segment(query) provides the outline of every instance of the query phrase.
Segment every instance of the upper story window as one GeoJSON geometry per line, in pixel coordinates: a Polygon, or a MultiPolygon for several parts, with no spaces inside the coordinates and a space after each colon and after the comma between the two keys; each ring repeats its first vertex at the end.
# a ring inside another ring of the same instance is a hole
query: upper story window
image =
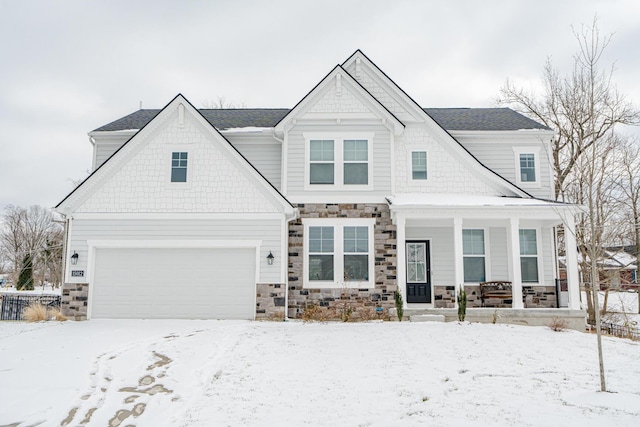
{"type": "Polygon", "coordinates": [[[463,229],[463,256],[464,282],[483,282],[486,280],[485,259],[485,238],[483,229],[463,229]]]}
{"type": "Polygon", "coordinates": [[[536,180],[535,155],[532,153],[522,153],[519,155],[520,165],[520,180],[523,182],[535,182],[536,180]]]}
{"type": "Polygon", "coordinates": [[[171,182],[187,182],[187,172],[188,152],[172,152],[171,175],[171,182]]]}
{"type": "Polygon", "coordinates": [[[348,140],[344,139],[343,144],[344,173],[343,175],[345,185],[368,185],[368,162],[369,158],[368,153],[368,140],[348,140]]]}
{"type": "Polygon", "coordinates": [[[536,229],[520,229],[519,232],[520,256],[521,270],[521,279],[523,283],[538,283],[538,263],[536,229]]]}
{"type": "Polygon", "coordinates": [[[312,133],[305,133],[306,149],[305,182],[305,190],[366,190],[371,189],[372,173],[372,146],[373,134],[346,133],[339,135],[312,133]]]}
{"type": "Polygon", "coordinates": [[[412,180],[427,180],[427,155],[426,151],[411,151],[411,162],[412,180]]]}
{"type": "Polygon", "coordinates": [[[516,184],[525,187],[540,187],[540,162],[539,147],[514,147],[515,161],[515,166],[516,184]]]}
{"type": "Polygon", "coordinates": [[[310,162],[309,166],[310,170],[310,184],[334,184],[335,178],[335,165],[334,140],[311,140],[309,145],[310,149],[310,162]]]}

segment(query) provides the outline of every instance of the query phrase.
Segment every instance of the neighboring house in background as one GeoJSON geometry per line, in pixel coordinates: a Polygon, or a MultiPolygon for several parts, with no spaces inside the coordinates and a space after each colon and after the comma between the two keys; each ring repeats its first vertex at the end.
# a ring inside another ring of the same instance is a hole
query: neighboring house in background
{"type": "Polygon", "coordinates": [[[557,273],[554,232],[559,224],[573,231],[575,206],[552,201],[553,189],[549,150],[553,131],[507,108],[467,109],[423,109],[359,50],[328,73],[293,109],[252,109],[198,110],[180,94],[161,110],[140,110],[88,133],[94,148],[93,173],[55,208],[67,217],[68,241],[68,263],[63,295],[64,312],[77,318],[261,318],[275,316],[299,317],[310,304],[329,308],[345,298],[385,310],[394,308],[394,291],[402,293],[407,313],[441,313],[455,317],[457,289],[464,284],[472,307],[479,307],[479,282],[501,280],[513,283],[511,316],[584,317],[579,300],[577,254],[569,254],[568,308],[558,310],[557,273]]]}
{"type": "MultiPolygon", "coordinates": [[[[635,253],[635,246],[616,246],[604,249],[604,254],[597,264],[600,270],[599,277],[599,281],[600,289],[612,289],[616,290],[623,289],[637,289],[637,259],[635,253]]],[[[566,276],[565,261],[565,257],[559,257],[560,273],[561,286],[565,286],[566,276]]],[[[590,272],[586,272],[580,271],[581,282],[590,282],[590,272]]],[[[582,257],[580,253],[578,256],[578,265],[580,270],[582,265],[582,257]]]]}

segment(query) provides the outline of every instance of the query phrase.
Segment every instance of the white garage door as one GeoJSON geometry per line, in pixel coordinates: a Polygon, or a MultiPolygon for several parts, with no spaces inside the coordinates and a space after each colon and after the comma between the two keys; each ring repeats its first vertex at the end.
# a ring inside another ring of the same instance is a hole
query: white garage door
{"type": "Polygon", "coordinates": [[[90,292],[92,318],[134,318],[253,319],[255,314],[255,249],[247,248],[186,249],[108,248],[96,248],[93,286],[90,292]]]}

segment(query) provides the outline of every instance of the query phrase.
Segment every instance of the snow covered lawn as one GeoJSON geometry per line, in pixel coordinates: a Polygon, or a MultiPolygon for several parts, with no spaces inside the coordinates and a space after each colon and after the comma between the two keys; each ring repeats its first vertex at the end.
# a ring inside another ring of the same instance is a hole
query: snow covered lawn
{"type": "Polygon", "coordinates": [[[0,322],[0,425],[33,426],[86,425],[187,426],[249,425],[400,426],[637,426],[640,419],[640,343],[605,336],[604,347],[608,386],[614,393],[599,393],[595,336],[577,332],[553,332],[546,327],[444,323],[401,323],[321,324],[226,321],[136,321],[95,320],[84,322],[42,323],[0,322]]]}

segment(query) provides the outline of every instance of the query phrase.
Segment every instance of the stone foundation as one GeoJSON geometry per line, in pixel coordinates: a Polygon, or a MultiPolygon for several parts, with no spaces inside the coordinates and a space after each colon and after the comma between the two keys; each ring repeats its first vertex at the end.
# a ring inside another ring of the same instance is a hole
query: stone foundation
{"type": "Polygon", "coordinates": [[[455,286],[434,286],[434,304],[435,308],[451,308],[455,307],[456,300],[455,293],[455,286]]]}
{"type": "Polygon", "coordinates": [[[286,286],[283,284],[257,284],[256,288],[256,320],[284,320],[286,309],[285,305],[286,301],[285,295],[286,291],[286,286]]]}
{"type": "Polygon", "coordinates": [[[556,308],[557,306],[556,286],[523,286],[523,290],[524,308],[556,308]]]}
{"type": "Polygon", "coordinates": [[[288,316],[292,318],[301,318],[306,308],[312,306],[327,309],[337,309],[348,301],[351,305],[373,309],[380,308],[383,313],[388,313],[388,309],[395,307],[394,293],[397,288],[396,277],[396,227],[392,223],[388,204],[301,204],[297,206],[300,213],[299,219],[289,224],[289,243],[288,266],[289,296],[288,316]],[[303,288],[304,240],[302,218],[375,218],[374,233],[374,288],[360,289],[353,288],[341,289],[313,289],[303,288]]]}
{"type": "Polygon", "coordinates": [[[76,320],[87,320],[88,288],[88,284],[73,284],[65,283],[63,285],[61,301],[61,313],[67,317],[76,320]]]}

